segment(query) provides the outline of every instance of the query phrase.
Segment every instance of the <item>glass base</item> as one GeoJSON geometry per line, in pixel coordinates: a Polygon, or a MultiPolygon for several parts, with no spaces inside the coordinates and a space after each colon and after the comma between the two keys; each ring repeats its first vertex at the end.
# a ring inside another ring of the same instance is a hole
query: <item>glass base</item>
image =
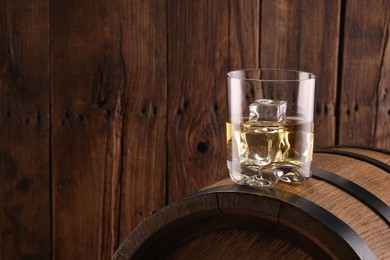
{"type": "Polygon", "coordinates": [[[233,181],[238,184],[242,185],[246,185],[254,187],[270,187],[274,186],[277,182],[281,181],[287,183],[300,184],[306,181],[307,172],[305,175],[304,170],[308,171],[307,170],[292,164],[282,163],[273,164],[266,167],[261,167],[253,165],[240,165],[239,170],[230,168],[228,160],[228,167],[230,176],[233,181]]]}

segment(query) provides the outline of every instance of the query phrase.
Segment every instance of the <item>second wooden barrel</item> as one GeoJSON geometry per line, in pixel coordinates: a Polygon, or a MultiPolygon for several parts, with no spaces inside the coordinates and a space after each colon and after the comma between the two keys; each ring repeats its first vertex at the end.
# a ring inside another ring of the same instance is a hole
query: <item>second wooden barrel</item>
{"type": "Polygon", "coordinates": [[[233,184],[228,177],[184,199],[169,205],[157,211],[139,225],[125,240],[114,255],[114,259],[390,259],[390,153],[385,151],[356,148],[339,147],[316,152],[314,156],[313,177],[302,185],[290,185],[279,183],[273,188],[254,189],[233,184]]]}

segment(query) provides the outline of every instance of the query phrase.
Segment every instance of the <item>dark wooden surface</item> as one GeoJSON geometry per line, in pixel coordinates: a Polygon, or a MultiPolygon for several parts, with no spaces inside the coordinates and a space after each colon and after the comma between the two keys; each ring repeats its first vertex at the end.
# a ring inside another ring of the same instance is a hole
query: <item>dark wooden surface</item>
{"type": "Polygon", "coordinates": [[[154,210],[206,186],[226,174],[225,167],[226,73],[234,68],[275,67],[310,71],[317,75],[317,91],[315,129],[315,143],[317,147],[345,144],[362,145],[390,150],[390,61],[389,26],[390,2],[386,0],[333,1],[250,0],[210,1],[148,0],[110,1],[64,0],[52,1],[0,0],[0,205],[0,259],[107,259],[114,253],[119,244],[132,229],[154,210]]]}
{"type": "Polygon", "coordinates": [[[159,210],[149,217],[130,234],[118,250],[114,259],[153,259],[157,258],[170,259],[287,259],[356,259],[358,254],[360,259],[373,259],[373,254],[379,259],[388,259],[390,255],[390,230],[385,212],[390,201],[390,193],[386,186],[390,179],[389,171],[363,160],[337,154],[341,152],[361,155],[380,161],[385,165],[390,166],[390,158],[387,154],[367,149],[347,148],[338,148],[314,154],[314,176],[302,185],[291,185],[281,182],[277,183],[273,189],[254,189],[234,184],[229,177],[216,182],[203,190],[159,210]],[[334,178],[344,178],[343,183],[323,181],[320,171],[326,171],[334,178]],[[375,201],[367,198],[370,193],[382,201],[384,207],[377,211],[373,211],[369,207],[376,208],[375,201]],[[345,185],[348,181],[352,182],[357,186],[345,185]],[[362,188],[367,192],[358,194],[362,188]]]}
{"type": "Polygon", "coordinates": [[[52,199],[52,258],[57,259],[76,259],[87,254],[96,259],[107,259],[117,243],[119,211],[119,180],[122,169],[124,105],[128,88],[126,70],[126,59],[122,50],[128,48],[125,43],[123,30],[128,26],[122,24],[122,3],[101,1],[95,2],[70,0],[72,1],[51,1],[51,49],[51,125],[52,199]]]}
{"type": "MultiPolygon", "coordinates": [[[[125,11],[127,20],[122,23],[127,27],[123,29],[123,47],[128,46],[123,53],[125,58],[127,95],[124,101],[126,105],[122,125],[124,131],[123,136],[122,162],[123,168],[121,181],[117,180],[121,188],[120,198],[111,198],[112,202],[120,203],[120,215],[118,216],[119,226],[109,235],[118,239],[110,246],[110,252],[112,257],[114,247],[118,245],[118,241],[123,239],[133,227],[134,227],[154,210],[165,205],[167,198],[166,190],[167,128],[167,50],[166,37],[167,33],[166,16],[167,3],[159,0],[148,1],[133,1],[131,6],[126,7],[125,11]]],[[[118,128],[118,134],[122,131],[118,128]]]]}
{"type": "Polygon", "coordinates": [[[367,1],[359,0],[355,1],[347,2],[346,6],[344,42],[343,48],[342,81],[340,86],[339,139],[339,144],[356,143],[368,146],[375,146],[389,149],[390,141],[389,121],[390,115],[390,107],[388,94],[390,90],[389,79],[390,68],[388,67],[390,58],[389,51],[389,36],[390,2],[386,0],[380,1],[374,1],[375,5],[367,1]]]}
{"type": "Polygon", "coordinates": [[[199,187],[224,174],[224,151],[226,112],[225,90],[226,82],[226,73],[229,64],[228,37],[229,12],[227,0],[203,1],[168,1],[168,72],[169,76],[168,85],[167,137],[168,147],[167,167],[168,171],[168,193],[170,201],[179,199],[185,194],[189,194],[194,187],[199,187]],[[212,173],[206,175],[201,173],[209,172],[210,168],[212,173]]]}
{"type": "Polygon", "coordinates": [[[38,4],[28,0],[11,1],[7,0],[0,0],[0,128],[0,184],[0,259],[51,259],[51,192],[50,181],[51,177],[50,156],[50,101],[51,93],[50,74],[49,5],[48,1],[42,1],[38,4]]]}
{"type": "Polygon", "coordinates": [[[296,0],[292,1],[262,1],[261,16],[261,35],[260,66],[263,67],[300,69],[300,70],[312,72],[317,76],[316,87],[315,140],[315,145],[318,147],[326,146],[336,141],[336,105],[337,81],[339,45],[340,18],[341,0],[322,0],[318,1],[304,0],[305,1],[296,0]]]}

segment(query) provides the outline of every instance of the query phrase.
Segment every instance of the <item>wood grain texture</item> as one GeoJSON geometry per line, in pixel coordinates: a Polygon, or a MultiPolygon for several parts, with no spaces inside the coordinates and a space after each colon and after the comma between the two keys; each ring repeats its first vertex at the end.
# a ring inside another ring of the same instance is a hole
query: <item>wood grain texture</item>
{"type": "Polygon", "coordinates": [[[217,177],[225,174],[225,145],[226,99],[226,74],[228,70],[228,22],[228,2],[220,0],[214,1],[168,1],[168,75],[168,126],[167,130],[168,162],[168,191],[169,201],[176,200],[195,191],[217,177]]]}
{"type": "Polygon", "coordinates": [[[229,71],[233,70],[255,68],[259,68],[259,44],[260,0],[254,0],[244,1],[236,0],[230,0],[229,5],[229,71]]]}
{"type": "Polygon", "coordinates": [[[390,165],[390,158],[389,154],[384,153],[380,151],[376,151],[368,149],[363,149],[356,147],[342,147],[338,148],[336,147],[331,149],[334,150],[332,149],[336,150],[347,151],[352,153],[356,153],[362,155],[375,158],[377,160],[386,164],[390,165]]]}
{"type": "MultiPolygon", "coordinates": [[[[390,255],[389,247],[390,233],[390,228],[380,217],[365,205],[346,194],[335,195],[336,193],[330,187],[324,186],[322,188],[313,190],[304,197],[311,199],[316,196],[316,202],[338,216],[361,236],[379,259],[387,259],[390,255]],[[333,194],[332,208],[329,204],[329,194],[333,194]]],[[[370,164],[342,156],[323,154],[316,154],[314,158],[314,162],[313,166],[332,172],[344,177],[369,191],[379,198],[388,205],[390,205],[390,193],[387,184],[390,178],[389,173],[370,164]]],[[[372,158],[376,158],[380,159],[383,155],[367,151],[362,152],[355,150],[355,152],[368,155],[372,158]]]]}
{"type": "MultiPolygon", "coordinates": [[[[278,182],[273,189],[253,189],[234,184],[230,178],[222,180],[184,199],[171,204],[157,211],[138,226],[123,243],[113,259],[151,259],[157,257],[173,259],[204,258],[233,259],[245,257],[249,259],[267,258],[308,259],[355,259],[357,254],[365,260],[371,252],[379,259],[388,259],[389,255],[390,228],[384,220],[366,204],[332,184],[315,177],[300,185],[294,185],[278,182]],[[342,221],[362,239],[362,244],[356,247],[356,240],[351,241],[351,233],[319,209],[324,210],[342,221]],[[308,206],[307,201],[321,207],[308,206]],[[336,232],[344,232],[341,236],[336,232]]],[[[389,173],[380,168],[366,162],[334,154],[315,153],[314,166],[328,171],[351,181],[371,192],[385,203],[389,205],[390,195],[386,185],[390,179],[389,173]]],[[[364,154],[375,159],[381,159],[383,154],[373,151],[353,148],[355,153],[364,154]]]]}
{"type": "MultiPolygon", "coordinates": [[[[125,236],[154,210],[208,185],[226,174],[225,138],[226,104],[226,74],[229,70],[258,67],[277,67],[311,71],[317,76],[317,99],[315,119],[315,147],[339,144],[362,145],[390,150],[390,42],[390,2],[386,0],[228,0],[199,0],[193,1],[171,0],[115,0],[111,1],[63,0],[0,0],[0,181],[0,259],[76,259],[80,258],[109,259],[125,236]]],[[[348,175],[350,160],[322,163],[348,175]]],[[[381,184],[382,177],[375,180],[365,176],[358,183],[365,188],[381,184]]],[[[385,188],[375,190],[379,196],[387,193],[385,188]]],[[[381,156],[380,160],[388,162],[388,155],[381,156]]],[[[360,170],[373,171],[365,165],[360,170]]]]}
{"type": "MultiPolygon", "coordinates": [[[[378,86],[378,99],[376,115],[375,136],[375,142],[374,147],[386,149],[390,150],[390,84],[389,86],[390,78],[390,19],[388,14],[387,16],[387,24],[385,30],[387,30],[384,35],[383,48],[383,53],[381,63],[379,79],[378,86]]],[[[385,8],[388,10],[387,15],[390,11],[390,3],[385,8]]]]}
{"type": "Polygon", "coordinates": [[[217,230],[208,232],[201,235],[196,238],[184,243],[169,255],[169,259],[221,259],[222,256],[225,259],[284,259],[315,259],[303,250],[297,247],[292,243],[281,238],[274,232],[267,230],[262,232],[245,229],[227,229],[225,230],[217,230]],[[272,239],[272,244],[269,243],[272,239]]]}
{"type": "MultiPolygon", "coordinates": [[[[226,258],[233,259],[245,257],[249,259],[256,259],[260,256],[274,257],[305,257],[311,259],[306,252],[298,248],[295,243],[288,240],[271,225],[254,221],[255,217],[262,216],[262,208],[252,204],[253,216],[241,218],[238,209],[245,209],[241,206],[243,201],[248,205],[260,201],[253,198],[245,201],[249,196],[236,197],[237,200],[228,204],[229,198],[221,194],[204,194],[198,196],[194,196],[172,204],[156,212],[134,230],[124,242],[115,254],[114,259],[153,259],[157,258],[170,259],[216,259],[226,258]],[[226,207],[219,208],[219,201],[225,202],[226,207]],[[230,214],[232,209],[236,209],[237,216],[230,214]]],[[[264,200],[263,204],[260,198],[261,205],[277,209],[281,203],[264,200]]],[[[273,214],[278,213],[274,210],[273,214]]]]}
{"type": "Polygon", "coordinates": [[[278,0],[276,1],[270,0],[263,0],[261,7],[261,33],[260,66],[266,68],[279,68],[300,70],[312,72],[317,77],[316,82],[316,110],[315,117],[315,146],[319,147],[335,143],[336,119],[337,70],[340,11],[340,0],[324,1],[326,0],[316,1],[307,0],[303,1],[278,0]]]}
{"type": "MultiPolygon", "coordinates": [[[[142,224],[136,227],[134,235],[129,235],[124,241],[116,253],[114,258],[119,259],[123,258],[128,259],[145,259],[163,258],[165,257],[160,253],[175,249],[176,244],[170,239],[172,239],[179,243],[183,242],[184,238],[192,237],[198,233],[185,224],[179,232],[175,232],[177,227],[176,222],[177,221],[182,224],[189,223],[194,220],[197,220],[200,215],[199,211],[205,216],[213,215],[218,213],[216,202],[217,203],[215,195],[207,195],[205,196],[196,198],[183,203],[179,202],[176,202],[166,206],[155,212],[142,222],[148,224],[142,224]],[[148,247],[152,245],[156,246],[152,249],[148,247]],[[160,229],[161,233],[158,232],[160,229]]],[[[205,226],[209,227],[213,225],[205,223],[205,226]]]]}
{"type": "Polygon", "coordinates": [[[130,231],[153,211],[164,206],[166,202],[166,150],[167,80],[167,55],[166,2],[157,0],[140,1],[132,1],[131,6],[126,6],[126,26],[123,30],[123,52],[126,58],[126,77],[128,88],[127,103],[124,121],[123,175],[122,180],[120,230],[120,240],[123,240],[130,231]]]}
{"type": "MultiPolygon", "coordinates": [[[[275,187],[277,189],[286,190],[305,198],[324,208],[342,220],[362,237],[366,243],[373,251],[379,259],[387,259],[389,256],[390,227],[377,214],[360,201],[336,187],[323,181],[312,178],[302,185],[290,185],[282,183],[278,183],[275,187]]],[[[331,154],[314,154],[313,166],[336,174],[352,181],[375,195],[388,205],[390,205],[390,194],[387,184],[390,178],[389,173],[373,165],[354,159],[343,156],[331,154]]],[[[344,148],[338,148],[338,150],[349,151],[368,156],[375,159],[383,161],[385,154],[368,150],[344,148]]],[[[279,211],[278,218],[287,222],[292,222],[292,217],[291,212],[287,210],[287,212],[279,211]]],[[[229,178],[213,184],[209,188],[225,185],[229,185],[233,182],[229,178]]],[[[302,233],[309,228],[308,223],[305,223],[300,220],[302,233]]],[[[245,207],[247,211],[251,209],[247,206],[243,206],[242,213],[245,207]]],[[[230,200],[232,203],[234,195],[232,193],[230,200]]],[[[320,233],[317,237],[321,237],[320,233]]]]}
{"type": "Polygon", "coordinates": [[[122,18],[123,3],[119,1],[52,1],[51,6],[51,50],[52,122],[52,139],[53,245],[53,259],[78,259],[86,257],[94,259],[106,259],[110,257],[117,246],[117,240],[119,213],[119,197],[123,144],[123,122],[127,90],[126,81],[125,59],[122,52],[122,18]]]}
{"type": "Polygon", "coordinates": [[[347,2],[346,7],[345,27],[343,53],[343,65],[342,80],[340,102],[339,144],[349,144],[369,146],[379,145],[383,148],[388,148],[388,125],[390,121],[390,117],[386,108],[388,108],[387,96],[388,82],[384,83],[389,72],[388,61],[384,59],[388,56],[388,47],[389,35],[388,31],[390,15],[390,5],[389,1],[379,1],[360,0],[347,2]]]}
{"type": "Polygon", "coordinates": [[[0,5],[0,124],[1,129],[0,142],[0,259],[50,259],[51,253],[50,198],[50,161],[49,156],[50,128],[50,110],[49,105],[50,95],[49,86],[49,1],[27,1],[21,0],[15,1],[1,0],[0,5]]]}

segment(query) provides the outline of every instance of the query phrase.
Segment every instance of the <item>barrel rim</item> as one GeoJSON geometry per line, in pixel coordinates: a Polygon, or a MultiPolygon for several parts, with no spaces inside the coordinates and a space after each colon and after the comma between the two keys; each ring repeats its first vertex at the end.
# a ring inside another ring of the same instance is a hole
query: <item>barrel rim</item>
{"type": "Polygon", "coordinates": [[[256,189],[240,185],[223,185],[225,186],[212,187],[212,188],[201,191],[202,194],[224,192],[233,192],[249,194],[259,196],[263,196],[278,200],[299,210],[304,212],[315,219],[326,227],[346,242],[361,259],[375,259],[375,256],[371,249],[367,246],[363,239],[350,227],[342,220],[330,212],[318,205],[306,199],[291,192],[275,188],[262,188],[256,189]],[[262,191],[260,195],[258,191],[262,191]]]}
{"type": "MultiPolygon", "coordinates": [[[[240,185],[232,184],[234,185],[226,185],[205,189],[184,198],[166,206],[156,211],[150,216],[138,225],[128,236],[120,246],[115,254],[113,259],[118,259],[117,257],[124,255],[119,254],[122,250],[127,251],[125,247],[126,242],[133,243],[132,238],[142,231],[141,226],[153,220],[153,218],[162,218],[166,215],[173,209],[175,205],[180,205],[184,206],[187,203],[191,203],[193,199],[208,196],[214,196],[217,201],[219,196],[224,193],[235,195],[253,196],[262,198],[266,200],[274,200],[278,202],[282,205],[287,205],[304,214],[312,218],[326,229],[344,242],[346,247],[351,249],[350,253],[362,259],[374,259],[375,256],[370,248],[366,245],[364,241],[355,231],[339,218],[320,206],[310,201],[291,192],[275,188],[267,188],[255,189],[240,185]]],[[[140,247],[146,243],[149,239],[160,230],[156,230],[152,230],[150,234],[143,237],[145,240],[140,242],[140,247]]],[[[282,223],[278,212],[278,218],[275,223],[282,226],[287,223],[282,223]]],[[[226,214],[220,208],[219,202],[217,202],[220,215],[226,214]]],[[[330,244],[322,244],[328,248],[330,244]]],[[[326,241],[329,243],[337,243],[333,241],[326,241]]],[[[137,253],[138,248],[132,254],[137,253]]],[[[327,243],[320,240],[321,243],[327,243]]],[[[296,223],[288,223],[293,225],[296,223]]],[[[302,227],[296,226],[298,229],[302,227]]]]}

